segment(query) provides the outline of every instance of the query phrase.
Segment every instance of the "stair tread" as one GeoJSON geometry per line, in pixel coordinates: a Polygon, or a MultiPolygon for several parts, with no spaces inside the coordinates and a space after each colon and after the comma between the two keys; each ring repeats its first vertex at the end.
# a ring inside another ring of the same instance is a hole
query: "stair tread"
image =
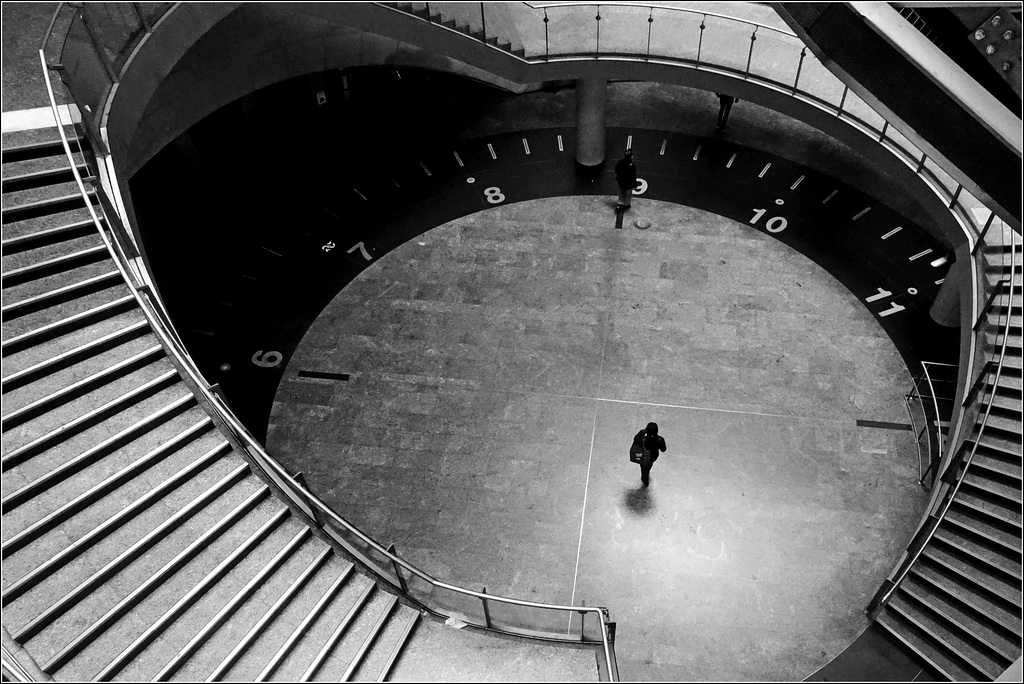
{"type": "Polygon", "coordinates": [[[948,662],[952,662],[971,675],[973,679],[985,674],[993,678],[1003,671],[1002,659],[993,656],[951,629],[942,621],[901,592],[890,602],[890,609],[896,609],[914,620],[920,628],[928,633],[933,647],[937,649],[940,644],[946,650],[943,654],[948,662]]]}
{"type": "Polygon", "coordinates": [[[973,586],[962,582],[959,577],[954,574],[948,573],[943,567],[927,562],[917,562],[911,572],[916,575],[925,578],[934,584],[941,586],[945,593],[956,597],[980,610],[987,616],[1008,630],[1017,635],[1021,635],[1021,619],[1020,614],[1010,610],[1004,602],[1000,602],[973,586]]]}
{"type": "Polygon", "coordinates": [[[924,551],[923,556],[959,572],[954,574],[964,575],[970,578],[973,582],[1009,602],[1019,607],[1020,603],[1019,586],[988,573],[985,568],[970,564],[954,556],[944,549],[937,546],[929,545],[924,551]]]}
{"type": "Polygon", "coordinates": [[[954,596],[949,594],[912,572],[907,578],[900,590],[910,590],[959,625],[964,631],[975,636],[1005,656],[1014,658],[1020,655],[1020,641],[1017,635],[995,626],[988,621],[984,613],[978,613],[979,606],[966,605],[954,596]],[[1013,656],[1015,651],[1017,656],[1013,656]]]}

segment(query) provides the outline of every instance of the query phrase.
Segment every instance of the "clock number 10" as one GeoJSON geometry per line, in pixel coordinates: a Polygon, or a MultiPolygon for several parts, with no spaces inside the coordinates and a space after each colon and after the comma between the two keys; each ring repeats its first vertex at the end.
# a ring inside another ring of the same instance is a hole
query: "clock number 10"
{"type": "MultiPolygon", "coordinates": [[[[765,226],[766,230],[770,233],[779,233],[786,229],[788,222],[786,218],[779,216],[775,216],[767,219],[765,226]]],[[[766,212],[766,209],[754,209],[754,215],[749,223],[755,226],[766,212]]]]}

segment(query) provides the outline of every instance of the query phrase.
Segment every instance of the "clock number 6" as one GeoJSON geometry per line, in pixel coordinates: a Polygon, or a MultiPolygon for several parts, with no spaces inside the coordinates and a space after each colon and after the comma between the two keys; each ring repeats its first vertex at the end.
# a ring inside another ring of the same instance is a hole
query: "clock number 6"
{"type": "Polygon", "coordinates": [[[283,359],[283,355],[277,351],[268,351],[264,354],[262,350],[258,350],[253,355],[251,359],[253,364],[259,367],[266,368],[270,368],[278,366],[283,359]]]}

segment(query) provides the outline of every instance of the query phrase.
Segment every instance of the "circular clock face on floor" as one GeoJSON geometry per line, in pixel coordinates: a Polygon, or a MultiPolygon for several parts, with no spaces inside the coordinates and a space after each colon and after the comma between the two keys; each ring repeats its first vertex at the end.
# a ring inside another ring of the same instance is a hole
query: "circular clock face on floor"
{"type": "Polygon", "coordinates": [[[854,639],[862,626],[861,610],[896,559],[924,504],[916,483],[916,451],[904,424],[902,396],[920,360],[945,360],[956,347],[928,318],[928,309],[943,281],[942,247],[907,218],[845,184],[780,157],[720,140],[669,132],[610,129],[608,150],[633,149],[639,180],[630,209],[616,211],[617,188],[610,172],[590,177],[576,173],[573,130],[555,128],[476,139],[433,148],[332,185],[319,206],[301,205],[279,230],[264,230],[235,241],[241,259],[219,315],[209,317],[210,335],[196,334],[201,356],[229,366],[219,378],[234,409],[290,471],[302,471],[313,491],[364,530],[396,543],[401,554],[444,582],[488,583],[488,591],[532,600],[609,605],[619,623],[646,624],[662,607],[674,623],[631,632],[629,651],[659,679],[700,671],[716,677],[804,678],[854,639]],[[637,433],[651,420],[660,424],[668,449],[652,467],[648,488],[627,455],[637,433]],[[678,628],[708,640],[700,662],[678,662],[678,628]],[[745,652],[765,653],[738,675],[738,654],[712,648],[724,634],[739,634],[745,652]],[[781,659],[774,645],[810,642],[824,645],[781,659]]]}
{"type": "Polygon", "coordinates": [[[902,403],[911,378],[877,314],[824,268],[774,237],[800,222],[799,214],[783,216],[778,203],[743,222],[639,194],[628,211],[615,213],[616,196],[582,195],[504,202],[433,228],[375,259],[326,306],[289,359],[270,419],[267,448],[348,520],[376,538],[394,542],[402,556],[437,578],[464,586],[485,583],[490,593],[547,603],[608,605],[621,627],[618,644],[630,670],[664,679],[729,667],[729,677],[789,679],[804,677],[848,645],[864,627],[861,610],[892,566],[928,498],[917,484],[917,454],[902,403]],[[628,455],[633,441],[654,420],[667,447],[652,466],[646,486],[628,455]],[[774,643],[817,645],[768,658],[774,643]],[[749,657],[733,657],[741,641],[749,657]]]}

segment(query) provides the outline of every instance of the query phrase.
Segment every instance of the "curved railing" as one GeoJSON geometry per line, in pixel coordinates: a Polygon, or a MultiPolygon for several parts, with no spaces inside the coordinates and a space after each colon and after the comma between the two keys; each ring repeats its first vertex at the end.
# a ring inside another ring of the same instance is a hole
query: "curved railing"
{"type": "MultiPolygon", "coordinates": [[[[39,51],[52,106],[56,108],[48,71],[58,71],[80,110],[87,135],[100,161],[100,185],[96,190],[118,241],[111,241],[87,201],[97,227],[144,311],[199,398],[284,495],[337,541],[398,590],[432,610],[481,627],[542,638],[567,640],[563,630],[548,630],[550,615],[595,614],[601,638],[588,638],[582,619],[578,641],[602,643],[609,678],[617,677],[613,644],[614,626],[604,608],[548,605],[494,596],[439,582],[368,537],[334,512],[280,467],[237,420],[216,390],[205,382],[176,336],[153,290],[146,283],[147,275],[119,218],[117,181],[108,158],[103,160],[106,114],[120,78],[147,37],[178,4],[163,3],[119,4],[87,3],[82,5],[60,4],[39,51]],[[46,50],[55,39],[61,39],[60,63],[47,63],[46,50]],[[508,621],[517,609],[527,616],[528,628],[508,621]],[[511,612],[496,619],[490,613],[496,608],[511,612]]],[[[977,263],[996,217],[962,186],[827,70],[792,33],[766,24],[682,7],[617,3],[563,3],[543,7],[511,2],[524,55],[508,57],[532,64],[559,59],[595,59],[659,62],[726,74],[776,89],[833,114],[873,139],[909,167],[945,204],[966,235],[971,250],[972,320],[982,319],[992,290],[977,263]]],[[[974,392],[967,393],[948,443],[946,461],[966,441],[966,430],[983,411],[986,422],[993,401],[973,402],[974,392]]],[[[966,367],[967,386],[975,386],[993,364],[984,359],[983,329],[972,333],[966,367]]],[[[434,30],[452,31],[493,49],[502,49],[488,32],[486,3],[480,3],[480,30],[472,35],[438,24],[434,30]]],[[[885,585],[896,588],[920,549],[913,545],[885,585]]],[[[942,515],[960,485],[958,479],[937,501],[942,515]]],[[[426,7],[425,21],[432,24],[433,10],[450,3],[419,3],[413,8],[426,7]]],[[[1005,334],[995,373],[1001,373],[1006,341],[1005,334]]],[[[934,513],[922,521],[917,537],[925,533],[934,513]]],[[[63,131],[59,128],[68,156],[73,159],[63,131]]],[[[76,180],[83,195],[86,189],[76,170],[76,180]]],[[[973,458],[976,442],[966,460],[973,458]]]]}
{"type": "MultiPolygon", "coordinates": [[[[997,339],[1001,336],[1002,340],[997,353],[982,366],[982,370],[975,381],[975,386],[967,392],[963,407],[967,408],[976,394],[981,381],[994,369],[991,382],[992,392],[989,399],[972,405],[981,417],[976,424],[978,428],[969,450],[962,439],[960,443],[961,452],[956,461],[948,464],[946,468],[958,473],[938,498],[933,498],[929,513],[894,573],[888,578],[865,612],[875,612],[885,605],[902,582],[934,536],[941,522],[954,501],[963,481],[963,474],[967,472],[985,433],[995,398],[995,389],[1001,379],[1004,365],[1012,318],[1012,308],[1007,305],[1006,320],[1000,327],[997,321],[997,339]]],[[[1013,283],[1019,272],[1021,264],[1015,252],[1019,237],[1011,231],[1009,244],[1011,257],[1009,278],[1000,280],[994,289],[994,294],[999,293],[1003,287],[1008,285],[1012,300],[1013,283]]],[[[991,298],[981,316],[987,316],[991,298]]],[[[976,323],[975,330],[981,328],[976,323]]]]}
{"type": "Polygon", "coordinates": [[[931,475],[930,488],[934,483],[936,472],[942,460],[945,437],[949,430],[943,431],[943,413],[940,402],[956,401],[954,396],[940,396],[936,385],[952,386],[951,394],[955,394],[957,365],[922,361],[923,374],[915,377],[913,390],[904,396],[912,428],[917,443],[919,459],[919,484],[924,485],[926,476],[931,475]],[[923,423],[919,431],[914,411],[911,407],[911,400],[916,400],[920,402],[923,423]],[[952,373],[952,379],[935,378],[929,368],[935,368],[947,374],[952,373]]]}
{"type": "MultiPolygon", "coordinates": [[[[135,247],[120,228],[120,220],[104,187],[95,187],[111,231],[105,230],[91,202],[86,203],[95,228],[156,335],[193,393],[232,441],[282,494],[333,540],[395,590],[436,615],[488,630],[552,641],[592,644],[600,647],[602,680],[619,681],[614,651],[614,624],[606,608],[597,606],[571,606],[533,602],[479,592],[439,581],[399,556],[392,545],[386,548],[341,517],[273,459],[233,414],[216,387],[208,384],[179,340],[167,315],[148,284],[139,277],[135,247]],[[578,634],[572,628],[573,615],[579,615],[578,634]],[[587,615],[593,618],[588,631],[587,615]]],[[[87,192],[63,127],[57,127],[80,193],[86,197],[87,192]]],[[[58,112],[45,53],[49,35],[38,52],[51,107],[56,117],[58,112]]],[[[97,166],[111,170],[97,152],[97,166]]],[[[51,25],[52,30],[61,11],[60,6],[51,25]]]]}
{"type": "Polygon", "coordinates": [[[528,64],[570,60],[619,60],[676,65],[733,76],[778,90],[832,114],[873,139],[909,167],[952,211],[965,233],[977,236],[986,228],[978,214],[991,215],[983,203],[830,72],[792,31],[752,20],[684,7],[656,4],[567,2],[539,5],[523,2],[502,4],[515,21],[516,36],[512,38],[494,34],[495,10],[486,3],[405,3],[400,10],[391,3],[374,3],[393,11],[411,14],[437,30],[446,31],[498,51],[502,42],[522,45],[523,57],[511,52],[506,56],[528,64]],[[456,20],[456,28],[437,22],[434,17],[456,20]],[[461,7],[450,17],[444,11],[455,5],[461,7]]]}

